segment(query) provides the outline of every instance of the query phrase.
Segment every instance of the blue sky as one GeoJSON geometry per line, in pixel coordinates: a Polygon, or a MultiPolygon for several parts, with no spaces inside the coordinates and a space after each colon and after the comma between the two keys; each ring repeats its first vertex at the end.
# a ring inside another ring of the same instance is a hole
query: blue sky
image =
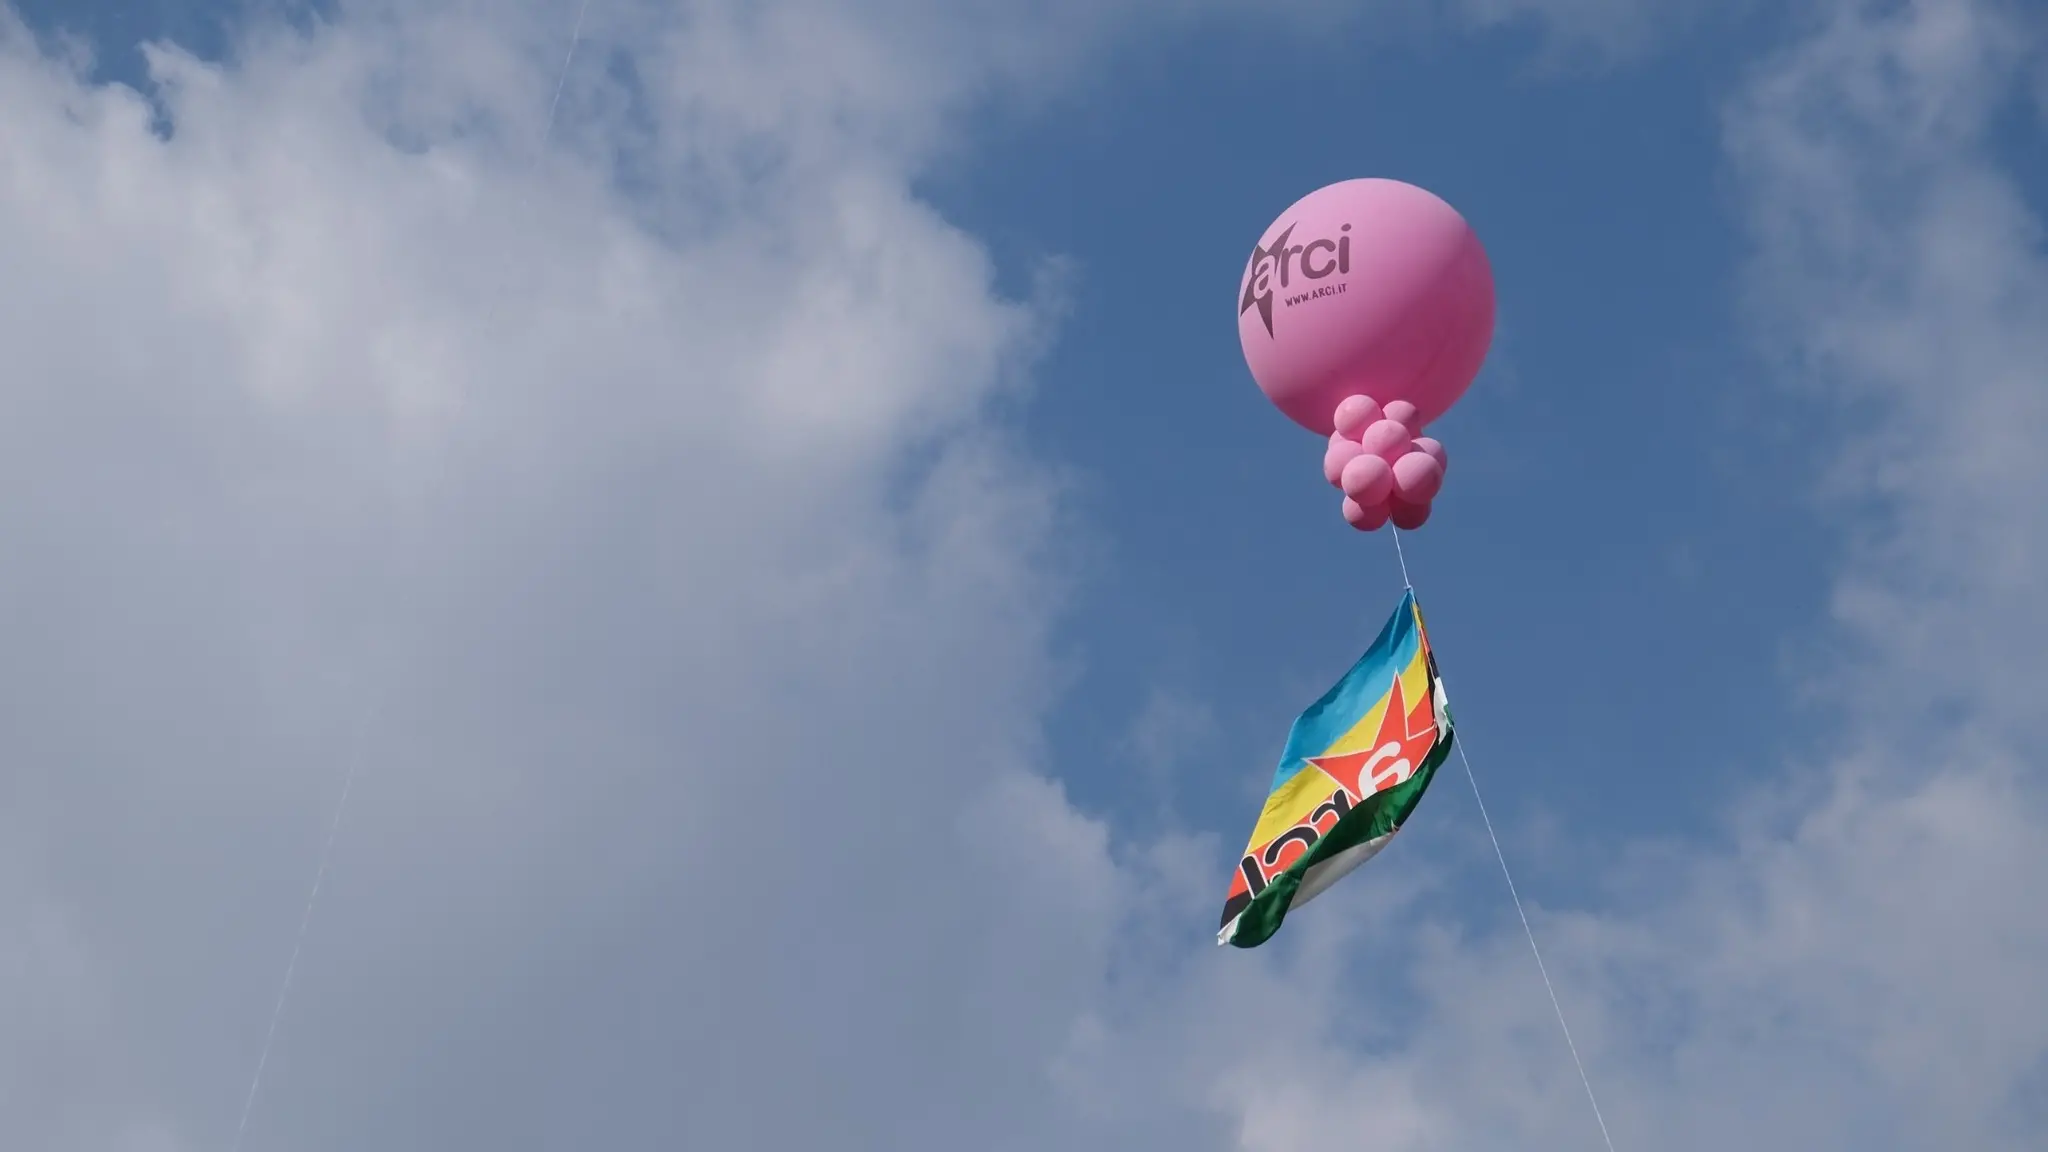
{"type": "MultiPolygon", "coordinates": [[[[1457,499],[1416,541],[1416,568],[1465,708],[1499,773],[1502,802],[1548,806],[1601,841],[1704,831],[1733,775],[1771,770],[1718,750],[1732,716],[1751,734],[1798,732],[1780,683],[1779,649],[1800,644],[1817,606],[1828,525],[1785,491],[1807,478],[1802,444],[1829,432],[1748,383],[1756,370],[1729,313],[1742,241],[1730,217],[1716,129],[1722,96],[1783,23],[1760,15],[1711,23],[1713,34],[1644,58],[1547,69],[1541,35],[1517,29],[1468,38],[1346,17],[1337,36],[1313,39],[1294,26],[1204,28],[1117,46],[1082,84],[1042,107],[984,109],[921,184],[936,208],[988,245],[1006,291],[1024,295],[1043,260],[1068,262],[1072,298],[1021,414],[1036,452],[1080,470],[1077,505],[1095,545],[1068,628],[1077,681],[1054,718],[1053,762],[1080,801],[1124,819],[1156,819],[1160,778],[1127,765],[1129,730],[1157,691],[1211,714],[1222,738],[1171,782],[1177,816],[1232,840],[1290,718],[1375,630],[1401,588],[1388,540],[1344,531],[1318,475],[1319,446],[1269,410],[1249,382],[1225,308],[1248,242],[1281,207],[1314,186],[1362,173],[1408,179],[1445,195],[1481,228],[1501,284],[1501,334],[1487,371],[1443,430],[1457,453],[1457,499]],[[1616,681],[1544,684],[1560,665],[1622,670],[1616,681]],[[1595,491],[1594,467],[1627,483],[1595,491]]],[[[164,3],[146,11],[67,9],[62,26],[90,30],[109,74],[141,82],[127,44],[161,36],[215,54],[236,8],[164,3]]],[[[57,15],[25,4],[30,19],[53,27],[57,15]]]]}
{"type": "Polygon", "coordinates": [[[2028,6],[1976,0],[1703,7],[1622,0],[1460,0],[1390,20],[1380,4],[594,1],[548,151],[538,142],[576,6],[362,2],[329,7],[330,23],[229,51],[261,6],[17,4],[30,28],[84,33],[101,59],[90,76],[10,34],[0,55],[0,177],[0,338],[16,351],[3,523],[28,558],[0,591],[16,630],[5,918],[22,960],[0,995],[22,1147],[184,1150],[231,1137],[342,778],[361,771],[246,1147],[1210,1147],[1585,1148],[1598,1141],[1462,777],[1443,777],[1399,843],[1252,955],[1210,947],[1225,880],[1292,718],[1356,657],[1402,591],[1390,539],[1344,526],[1314,439],[1264,404],[1238,353],[1231,306],[1246,252],[1277,211],[1321,183],[1372,174],[1424,184],[1468,215],[1493,258],[1501,318],[1490,364],[1437,433],[1453,459],[1445,495],[1407,553],[1472,755],[1621,1147],[2022,1148],[2048,1118],[2048,926],[2023,910],[2048,869],[2040,719],[2042,517],[2048,29],[2028,6]],[[148,89],[175,131],[160,142],[111,81],[148,89]],[[210,63],[142,65],[142,39],[169,38],[210,63]]]}
{"type": "Polygon", "coordinates": [[[1305,683],[1341,669],[1399,594],[1390,541],[1341,531],[1313,440],[1275,416],[1249,382],[1225,308],[1247,242],[1296,194],[1351,174],[1389,174],[1437,189],[1476,222],[1500,271],[1502,334],[1491,366],[1443,430],[1457,454],[1456,502],[1410,543],[1461,702],[1515,802],[1550,804],[1623,835],[1699,832],[1732,765],[1714,748],[1732,715],[1750,729],[1788,724],[1770,655],[1811,616],[1818,589],[1811,513],[1786,502],[1770,479],[1801,468],[1794,439],[1827,434],[1790,416],[1758,420],[1750,361],[1730,327],[1731,276],[1742,247],[1717,180],[1716,99],[1755,46],[1755,28],[1740,25],[1706,50],[1568,78],[1532,76],[1528,37],[1496,35],[1465,44],[1376,43],[1368,20],[1317,46],[1293,30],[1196,36],[1165,54],[1156,43],[1126,48],[1074,105],[1000,130],[936,179],[936,199],[1016,267],[1053,253],[1077,260],[1076,299],[1029,420],[1046,450],[1087,470],[1085,503],[1114,549],[1081,611],[1089,677],[1073,701],[1077,740],[1096,740],[1102,767],[1067,774],[1081,794],[1140,805],[1149,782],[1113,767],[1118,725],[1162,682],[1216,711],[1228,750],[1179,784],[1206,824],[1227,826],[1260,759],[1302,702],[1305,683]],[[1621,670],[1619,682],[1544,683],[1558,666],[1621,670]],[[1627,483],[1595,491],[1593,465],[1627,483]]]}

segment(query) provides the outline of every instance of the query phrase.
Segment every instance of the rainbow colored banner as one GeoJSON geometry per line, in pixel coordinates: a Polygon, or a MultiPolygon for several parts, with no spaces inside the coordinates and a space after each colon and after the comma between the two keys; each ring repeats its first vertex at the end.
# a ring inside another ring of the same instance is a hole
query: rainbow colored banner
{"type": "Polygon", "coordinates": [[[1296,719],[1279,762],[1269,796],[1231,881],[1217,943],[1249,948],[1269,940],[1293,907],[1304,904],[1383,849],[1407,819],[1452,746],[1452,726],[1446,698],[1416,599],[1411,588],[1365,654],[1342,679],[1296,719]]]}

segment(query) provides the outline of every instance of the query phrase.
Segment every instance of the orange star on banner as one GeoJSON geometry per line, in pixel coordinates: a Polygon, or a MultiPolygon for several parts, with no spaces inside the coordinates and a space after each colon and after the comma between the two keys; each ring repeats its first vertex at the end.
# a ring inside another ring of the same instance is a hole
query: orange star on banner
{"type": "Polygon", "coordinates": [[[1407,780],[1435,742],[1437,731],[1431,702],[1425,697],[1411,715],[1406,706],[1401,678],[1396,676],[1391,689],[1378,733],[1366,749],[1338,755],[1307,758],[1309,763],[1336,781],[1355,799],[1396,786],[1407,780]]]}

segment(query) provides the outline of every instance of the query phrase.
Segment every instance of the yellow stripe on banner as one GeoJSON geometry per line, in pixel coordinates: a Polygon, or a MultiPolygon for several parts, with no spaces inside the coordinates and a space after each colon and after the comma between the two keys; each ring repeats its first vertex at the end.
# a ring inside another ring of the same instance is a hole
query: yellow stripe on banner
{"type": "MultiPolygon", "coordinates": [[[[1320,755],[1331,756],[1366,750],[1378,734],[1389,698],[1385,697],[1320,755]]],[[[1411,715],[1426,693],[1428,680],[1426,664],[1419,649],[1415,656],[1399,677],[1405,707],[1411,715]]]]}
{"type": "MultiPolygon", "coordinates": [[[[1250,853],[1306,819],[1314,810],[1331,797],[1339,786],[1335,778],[1311,765],[1306,765],[1287,782],[1270,794],[1245,850],[1250,853]]],[[[1359,720],[1319,756],[1342,755],[1367,749],[1380,730],[1391,695],[1381,697],[1359,720]]],[[[1400,676],[1404,702],[1411,713],[1427,691],[1427,666],[1420,647],[1400,676]]]]}

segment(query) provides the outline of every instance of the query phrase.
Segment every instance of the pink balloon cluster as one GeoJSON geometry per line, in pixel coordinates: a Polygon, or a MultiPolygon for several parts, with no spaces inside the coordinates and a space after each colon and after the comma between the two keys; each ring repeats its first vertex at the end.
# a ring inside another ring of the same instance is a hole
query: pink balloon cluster
{"type": "Polygon", "coordinates": [[[1324,460],[1325,479],[1344,492],[1343,514],[1348,523],[1362,531],[1375,531],[1390,520],[1398,529],[1420,528],[1430,517],[1433,501],[1443,482],[1448,459],[1440,442],[1424,435],[1416,406],[1404,400],[1391,401],[1384,409],[1368,396],[1351,395],[1336,406],[1334,428],[1324,460]]]}

